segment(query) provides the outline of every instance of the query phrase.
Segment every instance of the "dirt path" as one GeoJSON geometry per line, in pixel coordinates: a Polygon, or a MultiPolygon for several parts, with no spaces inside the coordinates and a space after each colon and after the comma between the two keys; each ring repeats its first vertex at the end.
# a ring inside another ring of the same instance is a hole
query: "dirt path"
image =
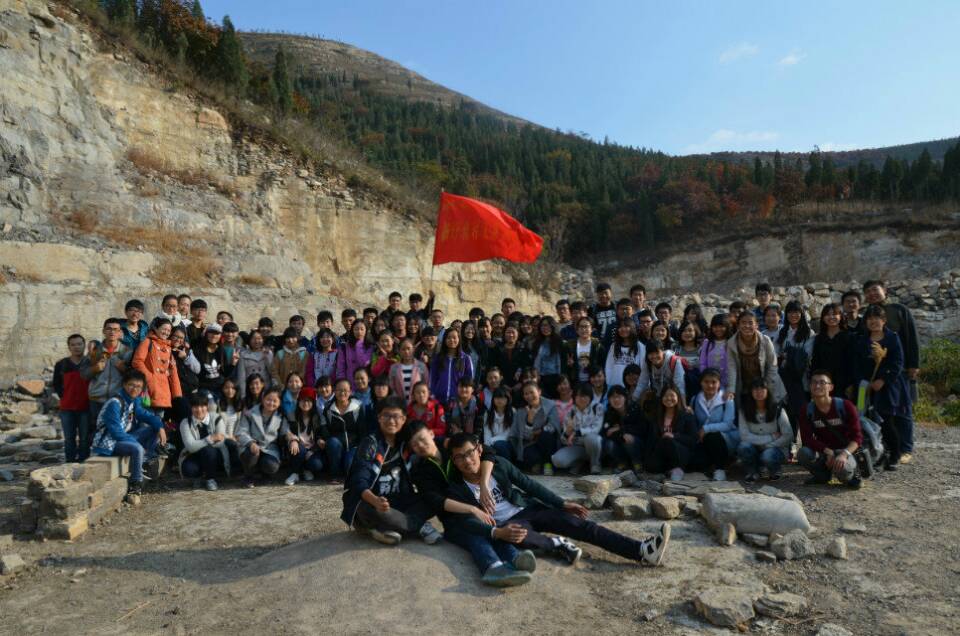
{"type": "MultiPolygon", "coordinates": [[[[719,548],[698,519],[675,520],[672,549],[664,569],[641,568],[593,547],[576,568],[541,558],[533,584],[504,592],[482,587],[468,554],[450,545],[427,546],[413,540],[397,548],[384,547],[348,533],[338,518],[341,491],[332,485],[266,486],[249,491],[228,488],[216,493],[182,490],[147,495],[142,507],[125,510],[72,543],[20,541],[2,551],[16,551],[34,566],[0,588],[0,634],[305,633],[408,633],[703,634],[715,630],[695,616],[690,601],[696,593],[711,586],[761,581],[774,589],[797,592],[810,600],[814,608],[801,625],[767,619],[753,622],[753,632],[808,635],[824,622],[840,623],[856,634],[951,634],[960,620],[960,429],[921,430],[916,462],[894,474],[885,474],[857,493],[839,489],[805,488],[797,470],[777,486],[796,493],[804,502],[819,541],[835,536],[844,519],[865,524],[865,534],[848,535],[850,561],[817,558],[771,565],[759,564],[745,544],[719,548]]],[[[657,521],[615,522],[603,511],[595,517],[634,537],[654,530],[657,521]]]]}

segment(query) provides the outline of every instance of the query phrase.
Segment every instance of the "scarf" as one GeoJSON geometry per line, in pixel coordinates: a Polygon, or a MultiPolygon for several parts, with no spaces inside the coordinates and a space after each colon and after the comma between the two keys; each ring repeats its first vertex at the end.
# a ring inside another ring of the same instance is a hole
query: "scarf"
{"type": "Polygon", "coordinates": [[[740,356],[740,363],[742,378],[740,384],[743,391],[748,391],[753,379],[762,376],[759,353],[760,345],[760,334],[755,334],[753,343],[745,343],[738,333],[737,338],[737,345],[740,356]]]}
{"type": "Polygon", "coordinates": [[[703,392],[698,393],[696,399],[697,402],[704,410],[708,414],[716,407],[724,404],[723,388],[721,387],[715,395],[709,400],[706,399],[703,392]]]}

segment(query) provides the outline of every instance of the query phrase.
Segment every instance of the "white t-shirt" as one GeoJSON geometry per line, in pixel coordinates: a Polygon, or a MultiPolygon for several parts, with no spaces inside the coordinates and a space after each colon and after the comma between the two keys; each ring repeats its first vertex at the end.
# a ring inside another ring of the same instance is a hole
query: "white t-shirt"
{"type": "Polygon", "coordinates": [[[577,340],[576,346],[577,364],[578,366],[579,382],[585,382],[589,381],[589,371],[591,342],[589,341],[585,344],[581,344],[579,340],[577,340]]]}
{"type": "Polygon", "coordinates": [[[492,433],[489,427],[484,431],[486,439],[484,441],[485,444],[491,444],[497,441],[507,441],[511,422],[509,422],[506,414],[502,414],[498,412],[494,412],[493,417],[494,419],[492,429],[492,433]]]}
{"type": "MultiPolygon", "coordinates": [[[[498,524],[502,524],[520,512],[522,509],[514,505],[506,499],[505,495],[500,488],[498,483],[491,475],[489,483],[490,490],[495,502],[495,510],[492,516],[498,524]]],[[[480,498],[480,486],[466,481],[465,482],[479,503],[480,498]]]]}

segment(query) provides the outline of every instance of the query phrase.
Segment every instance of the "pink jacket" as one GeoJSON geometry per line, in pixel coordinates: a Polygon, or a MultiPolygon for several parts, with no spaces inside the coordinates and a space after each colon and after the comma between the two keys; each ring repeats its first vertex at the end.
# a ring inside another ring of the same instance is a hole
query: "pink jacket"
{"type": "MultiPolygon", "coordinates": [[[[389,374],[389,381],[391,390],[398,396],[402,397],[406,403],[410,402],[410,395],[404,393],[402,368],[402,363],[398,362],[391,366],[389,374]]],[[[412,392],[412,387],[421,381],[429,383],[429,373],[427,367],[422,361],[414,360],[411,376],[410,389],[412,392]]]]}

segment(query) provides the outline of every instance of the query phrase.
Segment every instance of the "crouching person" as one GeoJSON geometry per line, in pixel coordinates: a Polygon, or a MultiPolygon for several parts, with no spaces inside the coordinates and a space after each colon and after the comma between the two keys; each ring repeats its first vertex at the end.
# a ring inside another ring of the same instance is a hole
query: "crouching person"
{"type": "MultiPolygon", "coordinates": [[[[491,493],[483,486],[480,498],[485,502],[483,508],[453,500],[446,495],[449,486],[448,475],[452,469],[448,453],[437,444],[431,431],[423,421],[415,420],[405,424],[409,447],[418,456],[411,469],[411,477],[419,493],[430,508],[431,512],[440,518],[444,526],[444,537],[452,543],[468,551],[482,574],[484,584],[496,587],[506,587],[519,585],[529,582],[536,565],[536,559],[532,551],[527,550],[521,551],[512,543],[499,538],[471,533],[454,514],[471,515],[481,522],[491,526],[496,525],[489,513],[495,511],[496,505],[491,493]]],[[[486,448],[480,458],[481,483],[487,483],[491,474],[496,454],[486,448]]],[[[499,528],[496,533],[508,535],[513,531],[499,528]]]]}
{"type": "Polygon", "coordinates": [[[344,506],[341,517],[346,523],[359,532],[367,533],[377,541],[389,545],[398,545],[403,535],[419,535],[428,544],[436,543],[442,535],[426,520],[433,516],[428,504],[416,493],[409,473],[408,452],[399,435],[406,421],[402,397],[389,396],[377,404],[377,430],[361,440],[352,463],[349,468],[343,498],[344,506]]]}
{"type": "Polygon", "coordinates": [[[779,480],[782,475],[782,465],[786,459],[793,437],[788,417],[783,407],[773,404],[773,398],[762,378],[755,378],[751,384],[751,399],[744,401],[739,418],[739,428],[740,442],[738,448],[738,455],[746,472],[745,481],[756,482],[761,476],[761,469],[765,470],[769,480],[779,480]]]}
{"type": "Polygon", "coordinates": [[[180,422],[179,431],[184,448],[179,457],[179,469],[182,477],[196,480],[202,477],[206,491],[218,491],[216,476],[218,465],[222,467],[226,475],[230,475],[230,456],[227,444],[226,425],[221,414],[210,414],[208,397],[205,391],[190,393],[189,400],[191,415],[180,422]]]}
{"type": "Polygon", "coordinates": [[[263,391],[260,404],[246,411],[238,422],[235,432],[240,453],[240,458],[244,473],[243,487],[251,489],[254,485],[254,474],[257,469],[263,476],[270,477],[277,473],[281,463],[278,439],[285,438],[289,431],[288,425],[280,410],[281,406],[281,387],[272,387],[263,391]]]}
{"type": "Polygon", "coordinates": [[[120,391],[104,404],[98,415],[92,447],[95,455],[102,456],[130,456],[130,477],[128,487],[128,496],[142,494],[144,459],[154,459],[158,442],[162,444],[167,442],[161,419],[144,407],[141,402],[141,395],[146,385],[146,378],[142,372],[130,368],[123,374],[120,391]]]}
{"type": "Polygon", "coordinates": [[[810,380],[811,402],[800,412],[800,429],[803,446],[797,459],[812,475],[805,484],[826,484],[832,477],[851,488],[861,488],[861,478],[854,454],[863,442],[859,414],[854,404],[844,399],[830,397],[834,382],[827,371],[814,371],[810,380]]]}
{"type": "Polygon", "coordinates": [[[461,433],[450,438],[449,447],[454,469],[450,474],[449,498],[481,509],[481,486],[486,485],[494,500],[494,511],[490,513],[493,523],[479,519],[475,514],[451,514],[471,534],[508,541],[523,549],[536,549],[564,558],[573,565],[583,553],[570,539],[587,542],[626,558],[657,566],[662,562],[670,535],[670,524],[663,523],[657,536],[639,541],[612,531],[587,519],[588,509],[572,501],[565,501],[548,489],[525,475],[503,458],[495,457],[492,474],[485,482],[481,472],[482,446],[475,435],[461,433]],[[559,536],[547,537],[542,532],[548,532],[559,536]]]}

